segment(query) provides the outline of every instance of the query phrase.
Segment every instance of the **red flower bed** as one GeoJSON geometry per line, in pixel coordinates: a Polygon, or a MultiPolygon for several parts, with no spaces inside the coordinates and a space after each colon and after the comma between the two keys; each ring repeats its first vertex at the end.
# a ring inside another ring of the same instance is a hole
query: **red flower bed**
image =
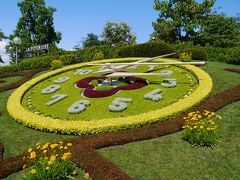
{"type": "Polygon", "coordinates": [[[76,83],[76,86],[80,88],[84,88],[86,89],[82,92],[85,97],[94,98],[106,97],[111,96],[117,93],[118,91],[123,90],[132,90],[141,88],[147,85],[147,81],[145,79],[136,77],[129,77],[125,79],[129,81],[129,84],[124,86],[114,87],[112,89],[108,90],[94,90],[95,86],[93,85],[91,85],[91,81],[100,79],[104,80],[107,78],[101,77],[88,77],[81,80],[76,83]]]}

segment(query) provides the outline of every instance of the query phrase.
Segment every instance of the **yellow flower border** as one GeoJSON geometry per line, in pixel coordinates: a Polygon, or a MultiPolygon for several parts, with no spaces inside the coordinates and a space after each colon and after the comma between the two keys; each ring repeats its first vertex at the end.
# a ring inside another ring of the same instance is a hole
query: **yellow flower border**
{"type": "MultiPolygon", "coordinates": [[[[36,84],[50,77],[64,72],[70,70],[85,66],[90,63],[88,62],[85,63],[77,64],[64,67],[47,73],[33,79],[27,82],[14,91],[11,95],[7,103],[7,108],[10,115],[16,120],[26,126],[41,130],[53,132],[58,132],[68,134],[77,134],[75,135],[91,134],[110,131],[115,131],[120,129],[124,129],[132,127],[136,127],[141,126],[145,124],[158,122],[159,121],[170,117],[186,110],[198,104],[205,98],[210,95],[213,86],[211,77],[204,71],[197,67],[190,65],[184,65],[183,67],[188,70],[195,74],[199,81],[199,85],[193,93],[189,96],[181,100],[166,107],[156,110],[150,111],[146,113],[124,117],[116,118],[103,119],[92,121],[64,121],[60,119],[54,119],[40,115],[38,115],[26,109],[21,105],[21,101],[25,93],[32,87],[36,84]]],[[[103,60],[91,62],[91,64],[96,63],[100,63],[121,61],[125,61],[141,60],[145,58],[120,58],[118,59],[113,59],[103,60]]],[[[158,59],[164,61],[174,61],[169,59],[158,59]]]]}

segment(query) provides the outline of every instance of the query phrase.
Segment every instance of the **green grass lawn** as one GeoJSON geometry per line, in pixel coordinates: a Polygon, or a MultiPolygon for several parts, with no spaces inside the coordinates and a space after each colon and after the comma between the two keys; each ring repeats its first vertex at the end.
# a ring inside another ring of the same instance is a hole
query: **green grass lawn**
{"type": "Polygon", "coordinates": [[[137,180],[144,179],[152,180],[165,179],[238,179],[240,170],[240,123],[239,119],[240,113],[240,102],[237,102],[222,109],[217,113],[225,118],[220,128],[220,137],[217,145],[212,148],[202,147],[193,147],[188,143],[182,139],[182,132],[180,132],[170,135],[150,140],[130,143],[123,146],[119,146],[102,149],[98,151],[105,157],[119,166],[124,171],[137,180]]]}
{"type": "MultiPolygon", "coordinates": [[[[192,147],[186,142],[182,140],[182,132],[146,141],[130,143],[126,145],[107,148],[99,150],[104,156],[114,162],[136,179],[181,179],[238,179],[237,173],[240,171],[240,139],[240,126],[239,117],[240,101],[222,108],[218,113],[223,116],[224,122],[221,127],[219,143],[214,148],[196,147],[192,147]]],[[[33,146],[38,142],[53,142],[72,137],[73,136],[62,135],[38,131],[24,126],[18,123],[10,117],[6,109],[7,100],[13,90],[0,93],[0,112],[4,112],[0,117],[0,141],[4,143],[5,149],[4,158],[17,155],[27,150],[29,146],[33,146]]],[[[240,78],[239,74],[225,71],[222,69],[229,67],[236,67],[240,68],[240,66],[229,65],[216,62],[209,62],[208,65],[203,67],[211,76],[214,84],[213,93],[214,94],[226,89],[240,84],[240,78]]]]}
{"type": "Polygon", "coordinates": [[[18,81],[19,80],[23,78],[20,76],[14,76],[12,77],[0,78],[0,79],[6,81],[1,83],[0,82],[0,87],[2,87],[13,83],[18,81]]]}

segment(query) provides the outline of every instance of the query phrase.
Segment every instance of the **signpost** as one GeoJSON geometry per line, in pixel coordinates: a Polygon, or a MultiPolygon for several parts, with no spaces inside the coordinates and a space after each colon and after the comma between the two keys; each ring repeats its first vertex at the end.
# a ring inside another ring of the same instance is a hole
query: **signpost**
{"type": "Polygon", "coordinates": [[[44,50],[48,50],[49,53],[49,44],[45,44],[43,45],[39,45],[27,48],[26,49],[25,51],[28,53],[29,52],[39,51],[44,50]]]}

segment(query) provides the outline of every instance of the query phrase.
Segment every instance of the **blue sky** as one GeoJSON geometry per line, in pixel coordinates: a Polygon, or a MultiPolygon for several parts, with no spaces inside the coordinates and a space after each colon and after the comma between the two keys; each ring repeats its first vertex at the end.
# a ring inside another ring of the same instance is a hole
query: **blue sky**
{"type": "MultiPolygon", "coordinates": [[[[62,32],[62,40],[58,47],[66,49],[71,49],[88,33],[92,32],[99,35],[102,32],[103,28],[107,21],[122,22],[126,22],[132,27],[132,31],[137,35],[137,42],[142,43],[148,40],[149,36],[153,31],[151,23],[157,19],[158,13],[153,8],[154,0],[59,0],[46,0],[47,6],[54,6],[57,10],[54,15],[55,29],[58,31],[62,32]]],[[[0,12],[0,28],[7,35],[11,34],[16,26],[20,13],[17,3],[20,0],[2,0],[0,12]]],[[[240,0],[217,0],[215,7],[223,7],[219,10],[225,13],[229,16],[235,16],[239,12],[240,14],[240,0]]]]}

